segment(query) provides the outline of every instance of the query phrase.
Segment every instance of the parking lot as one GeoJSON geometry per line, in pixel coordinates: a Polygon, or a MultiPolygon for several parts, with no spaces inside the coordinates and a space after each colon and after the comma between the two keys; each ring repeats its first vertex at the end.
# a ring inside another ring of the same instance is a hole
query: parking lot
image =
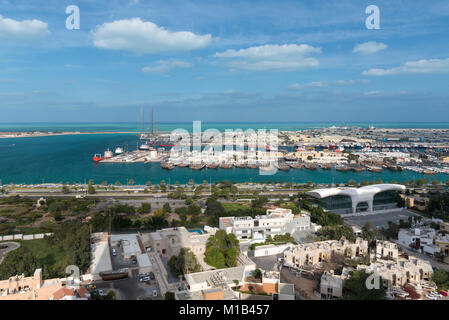
{"type": "Polygon", "coordinates": [[[111,246],[111,259],[113,269],[116,270],[124,268],[128,268],[130,271],[129,277],[125,279],[106,281],[98,281],[94,282],[98,290],[103,290],[104,294],[106,294],[111,290],[115,291],[117,300],[160,300],[164,298],[161,295],[160,290],[156,281],[154,278],[145,282],[139,281],[139,272],[137,264],[134,264],[130,261],[125,261],[122,248],[118,246],[111,246]],[[116,249],[116,255],[112,254],[112,249],[116,249]],[[153,296],[156,290],[157,296],[153,296]]]}
{"type": "Polygon", "coordinates": [[[390,212],[387,213],[369,214],[357,216],[353,216],[343,219],[350,224],[355,224],[359,226],[359,227],[363,227],[367,222],[371,223],[373,227],[378,228],[384,228],[388,227],[388,220],[398,224],[401,219],[407,221],[410,216],[412,217],[418,215],[414,213],[407,210],[400,211],[390,212]]]}

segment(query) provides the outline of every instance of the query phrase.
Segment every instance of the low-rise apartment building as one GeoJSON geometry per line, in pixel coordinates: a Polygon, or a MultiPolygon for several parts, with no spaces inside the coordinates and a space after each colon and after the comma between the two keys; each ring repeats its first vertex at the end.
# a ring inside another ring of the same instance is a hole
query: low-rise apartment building
{"type": "Polygon", "coordinates": [[[296,245],[284,251],[284,265],[295,268],[301,268],[306,265],[317,265],[330,259],[333,254],[341,254],[349,258],[353,258],[365,255],[368,253],[368,242],[360,238],[356,238],[355,244],[345,239],[338,240],[332,240],[296,245]]]}
{"type": "Polygon", "coordinates": [[[162,256],[168,258],[174,255],[178,255],[182,247],[183,248],[188,248],[198,257],[202,257],[205,253],[207,241],[211,234],[201,234],[190,232],[184,227],[176,227],[174,228],[169,228],[163,229],[150,233],[141,235],[141,238],[145,247],[153,252],[162,256]]]}
{"type": "Polygon", "coordinates": [[[430,280],[433,273],[432,265],[427,261],[410,255],[408,259],[401,257],[394,261],[390,260],[378,259],[369,265],[358,265],[357,270],[364,270],[369,273],[376,272],[382,279],[382,286],[386,289],[390,289],[394,287],[399,287],[409,283],[415,284],[430,280]]]}
{"type": "Polygon", "coordinates": [[[42,276],[42,269],[36,269],[33,275],[34,276],[26,277],[22,275],[11,276],[8,280],[0,280],[0,300],[86,300],[90,298],[90,294],[84,287],[76,286],[70,286],[66,285],[66,279],[57,278],[44,280],[42,276]]]}
{"type": "Polygon", "coordinates": [[[389,241],[379,241],[379,239],[376,243],[376,255],[381,258],[392,259],[390,260],[395,260],[399,257],[398,256],[399,253],[397,244],[389,241]]]}
{"type": "Polygon", "coordinates": [[[177,300],[241,300],[243,295],[262,294],[270,296],[274,299],[285,300],[295,300],[294,285],[280,282],[280,273],[277,271],[262,271],[262,279],[259,280],[252,277],[254,271],[256,267],[254,263],[237,266],[237,267],[200,272],[184,275],[187,283],[186,290],[174,293],[177,300]]]}
{"type": "Polygon", "coordinates": [[[343,295],[344,285],[344,281],[349,277],[349,273],[354,269],[349,267],[344,267],[341,274],[337,275],[334,272],[334,270],[326,271],[322,274],[320,282],[320,293],[322,299],[332,299],[341,298],[343,295]]]}

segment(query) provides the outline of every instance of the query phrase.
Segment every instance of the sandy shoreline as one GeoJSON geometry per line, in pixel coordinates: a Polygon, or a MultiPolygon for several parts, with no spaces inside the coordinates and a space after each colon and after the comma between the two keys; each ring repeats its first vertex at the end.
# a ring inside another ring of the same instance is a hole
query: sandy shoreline
{"type": "Polygon", "coordinates": [[[50,132],[0,132],[0,139],[3,138],[23,138],[42,137],[51,136],[72,135],[95,134],[135,134],[139,136],[140,132],[50,132]]]}

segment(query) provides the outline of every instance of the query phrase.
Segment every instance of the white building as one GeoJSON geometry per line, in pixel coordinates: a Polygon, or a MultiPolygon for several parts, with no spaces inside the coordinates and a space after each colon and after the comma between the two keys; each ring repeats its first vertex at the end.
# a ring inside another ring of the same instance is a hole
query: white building
{"type": "Polygon", "coordinates": [[[396,208],[396,192],[401,192],[406,190],[405,186],[397,184],[377,184],[360,187],[361,188],[337,188],[315,189],[306,193],[317,199],[317,201],[324,209],[336,212],[347,213],[370,212],[378,210],[383,210],[396,208]]]}
{"type": "Polygon", "coordinates": [[[219,220],[219,228],[226,231],[228,233],[233,233],[239,239],[244,239],[265,240],[269,236],[273,237],[276,235],[288,233],[292,234],[297,231],[304,231],[315,230],[315,226],[310,221],[310,215],[303,213],[297,215],[293,215],[291,209],[277,208],[275,209],[268,209],[266,215],[261,215],[254,218],[249,216],[239,217],[221,217],[219,220]]]}
{"type": "Polygon", "coordinates": [[[414,229],[401,229],[398,234],[398,242],[402,245],[407,247],[411,247],[424,253],[432,256],[439,252],[440,252],[440,247],[435,244],[436,230],[432,228],[416,228],[414,229]]]}

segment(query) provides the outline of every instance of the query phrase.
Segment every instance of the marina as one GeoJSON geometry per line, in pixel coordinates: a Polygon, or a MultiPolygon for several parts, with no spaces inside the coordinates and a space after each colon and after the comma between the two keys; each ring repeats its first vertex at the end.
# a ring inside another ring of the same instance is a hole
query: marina
{"type": "MultiPolygon", "coordinates": [[[[157,184],[161,181],[187,183],[191,177],[195,182],[229,180],[243,182],[249,181],[258,182],[265,180],[292,182],[345,183],[349,180],[360,182],[366,180],[400,181],[425,179],[443,182],[449,179],[448,165],[438,161],[439,150],[433,156],[431,151],[407,153],[403,151],[381,151],[357,149],[351,150],[352,158],[359,160],[349,162],[339,148],[323,148],[316,142],[315,146],[297,143],[290,147],[280,146],[276,157],[280,165],[276,173],[269,176],[260,175],[259,169],[260,165],[255,158],[234,159],[234,154],[204,154],[200,159],[201,166],[197,168],[190,168],[190,164],[195,157],[193,153],[186,157],[169,159],[170,147],[151,146],[151,150],[140,150],[139,146],[146,142],[134,133],[125,134],[119,133],[100,134],[64,135],[36,137],[32,139],[20,138],[0,139],[0,150],[3,154],[0,158],[0,179],[3,184],[14,183],[77,183],[93,179],[98,183],[104,181],[111,183],[119,182],[125,184],[128,179],[133,179],[136,184],[144,184],[148,181],[157,184]],[[427,155],[427,159],[412,162],[410,157],[417,159],[420,153],[427,155]],[[369,171],[368,167],[382,168],[381,172],[369,171]],[[102,160],[97,162],[92,159],[96,153],[102,160]],[[388,158],[396,158],[395,162],[383,162],[388,158]]],[[[220,124],[220,128],[235,128],[242,124],[220,124]]],[[[128,131],[132,127],[117,127],[118,131],[128,131]]],[[[164,124],[160,126],[166,130],[176,126],[164,124]]],[[[283,129],[294,125],[274,124],[283,129]]],[[[108,126],[106,131],[111,132],[112,127],[108,126]]],[[[92,127],[92,131],[98,131],[97,127],[92,127]]],[[[305,124],[297,124],[300,129],[305,124]]],[[[268,128],[273,125],[264,125],[268,128]]]]}

